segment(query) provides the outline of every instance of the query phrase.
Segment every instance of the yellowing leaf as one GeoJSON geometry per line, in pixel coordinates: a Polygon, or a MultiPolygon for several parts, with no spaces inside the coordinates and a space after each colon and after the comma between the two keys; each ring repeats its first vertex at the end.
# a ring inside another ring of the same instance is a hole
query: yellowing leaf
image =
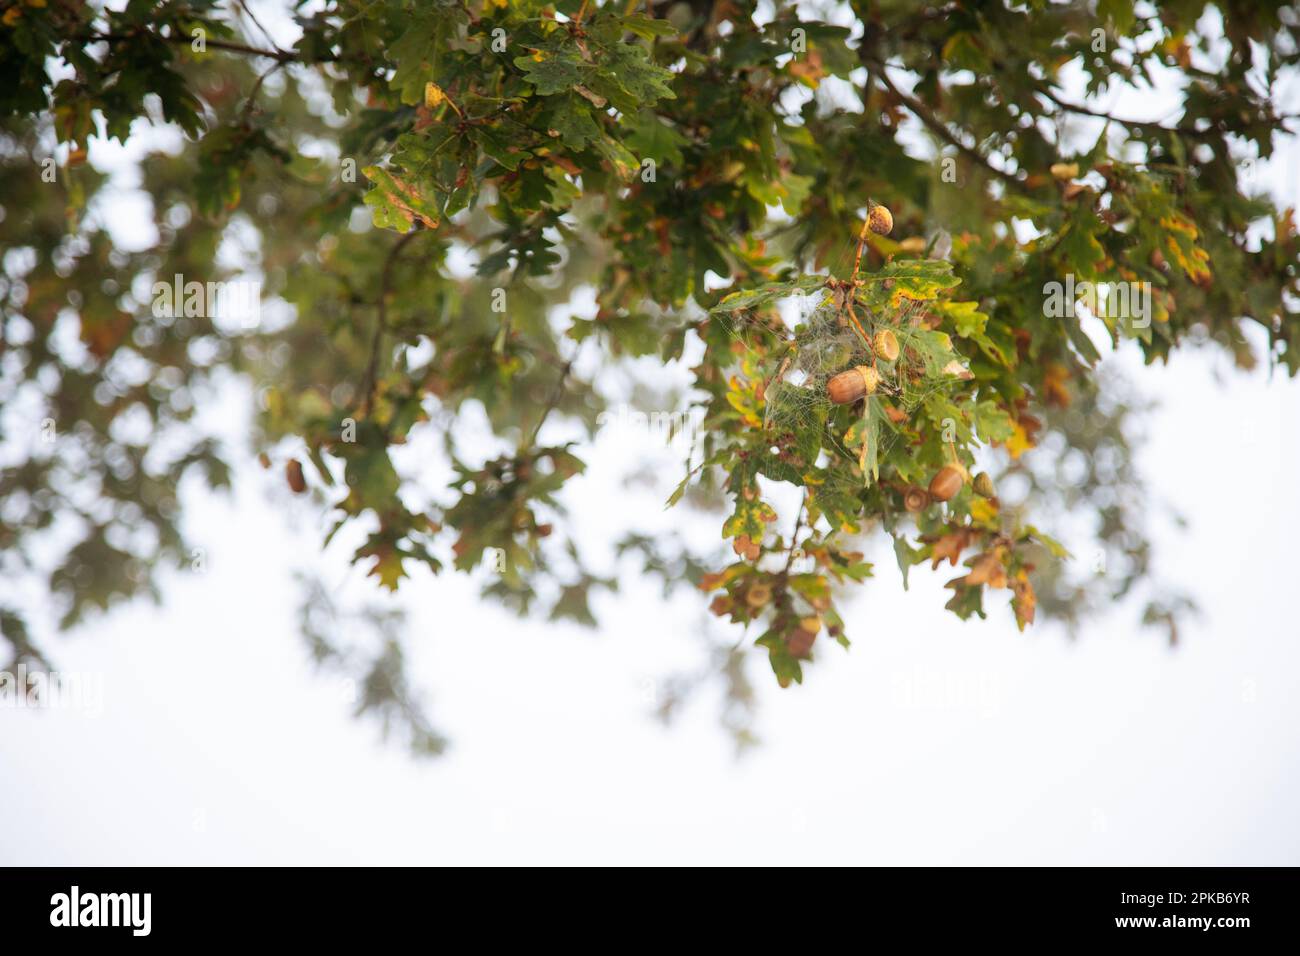
{"type": "Polygon", "coordinates": [[[976,498],[971,502],[970,509],[971,515],[976,523],[988,525],[995,522],[999,510],[995,503],[987,499],[976,498]]]}
{"type": "Polygon", "coordinates": [[[1022,632],[1026,625],[1033,622],[1036,609],[1036,594],[1025,570],[1018,570],[1009,583],[1013,593],[1012,603],[1018,627],[1022,632]]]}
{"type": "Polygon", "coordinates": [[[369,166],[363,169],[364,174],[374,183],[374,187],[365,195],[364,202],[373,207],[373,218],[376,226],[405,232],[417,219],[428,228],[436,228],[439,220],[437,209],[433,200],[424,194],[418,185],[386,169],[376,166],[369,166]]]}
{"type": "Polygon", "coordinates": [[[787,72],[803,85],[816,90],[820,84],[820,80],[825,74],[820,53],[815,49],[808,52],[806,56],[795,58],[787,67],[787,72]]]}
{"type": "Polygon", "coordinates": [[[396,591],[400,581],[405,575],[403,564],[403,556],[400,552],[388,545],[364,546],[358,553],[358,557],[374,556],[375,562],[368,574],[378,579],[381,585],[390,591],[396,591]]]}
{"type": "Polygon", "coordinates": [[[1013,459],[1017,459],[1026,451],[1034,446],[1021,422],[1015,421],[1013,425],[1013,435],[1005,441],[1005,446],[1013,459]]]}

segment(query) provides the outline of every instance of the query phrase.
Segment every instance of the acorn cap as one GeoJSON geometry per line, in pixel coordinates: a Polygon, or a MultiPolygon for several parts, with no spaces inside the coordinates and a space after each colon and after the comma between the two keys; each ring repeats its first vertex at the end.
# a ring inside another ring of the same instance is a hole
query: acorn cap
{"type": "Polygon", "coordinates": [[[922,511],[930,505],[931,499],[928,491],[916,486],[911,486],[904,492],[903,505],[909,513],[917,513],[922,511]]]}
{"type": "Polygon", "coordinates": [[[747,591],[745,595],[746,603],[752,608],[760,608],[768,603],[771,599],[771,590],[768,585],[761,583],[754,583],[747,591]]]}
{"type": "Polygon", "coordinates": [[[873,347],[877,356],[887,362],[893,362],[899,357],[900,349],[897,338],[893,331],[888,329],[882,329],[875,334],[873,341],[873,347]]]}

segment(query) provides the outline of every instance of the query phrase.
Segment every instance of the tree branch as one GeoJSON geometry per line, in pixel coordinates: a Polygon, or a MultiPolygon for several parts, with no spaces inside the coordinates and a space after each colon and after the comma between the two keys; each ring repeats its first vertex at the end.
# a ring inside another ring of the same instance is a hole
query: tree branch
{"type": "MultiPolygon", "coordinates": [[[[1113,122],[1126,127],[1146,129],[1156,132],[1173,133],[1201,139],[1214,137],[1216,131],[1213,127],[1203,130],[1184,125],[1166,126],[1156,121],[1146,121],[1120,118],[1079,104],[1070,103],[1059,98],[1048,87],[1035,91],[1060,109],[1067,112],[1113,122]]],[[[1272,118],[1260,118],[1246,123],[1246,127],[1261,125],[1274,126],[1298,118],[1292,114],[1285,114],[1272,118]]]]}
{"type": "Polygon", "coordinates": [[[549,415],[554,411],[563,395],[565,382],[573,364],[573,359],[569,359],[564,365],[555,387],[535,426],[528,440],[523,447],[528,448],[534,445],[542,427],[549,415]]]}
{"type": "Polygon", "coordinates": [[[885,63],[870,56],[863,50],[859,57],[863,63],[875,68],[871,71],[879,80],[883,86],[926,126],[977,164],[982,166],[1018,190],[1027,191],[1025,184],[1011,173],[993,166],[988,159],[977,150],[967,145],[948,128],[947,124],[922,102],[898,89],[888,77],[885,63]]]}
{"type": "MultiPolygon", "coordinates": [[[[291,51],[264,49],[237,42],[214,39],[205,39],[205,45],[212,49],[241,54],[259,56],[285,63],[300,63],[333,62],[337,60],[337,56],[331,55],[316,60],[305,61],[291,51]]],[[[121,43],[134,41],[143,35],[163,42],[187,46],[192,43],[192,38],[184,35],[165,35],[150,31],[142,31],[138,33],[116,34],[89,34],[77,38],[86,43],[121,43]]]]}
{"type": "Polygon", "coordinates": [[[417,227],[402,236],[394,245],[386,257],[381,276],[381,283],[377,308],[377,320],[372,338],[369,357],[362,389],[364,400],[362,411],[364,415],[368,415],[373,405],[377,383],[378,360],[384,333],[387,327],[387,314],[386,299],[389,291],[392,269],[402,249],[423,230],[417,227]]]}

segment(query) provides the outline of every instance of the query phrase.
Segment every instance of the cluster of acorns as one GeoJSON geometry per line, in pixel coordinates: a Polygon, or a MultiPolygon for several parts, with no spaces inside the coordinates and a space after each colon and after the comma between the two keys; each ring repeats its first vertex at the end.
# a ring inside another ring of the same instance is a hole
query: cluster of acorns
{"type": "MultiPolygon", "coordinates": [[[[828,397],[836,404],[850,404],[864,397],[875,393],[881,381],[879,371],[873,366],[855,366],[829,379],[827,386],[828,397]]],[[[901,350],[896,335],[890,329],[881,329],[873,337],[872,346],[876,359],[892,363],[898,359],[901,350]]],[[[866,223],[867,228],[879,235],[886,235],[892,230],[893,222],[892,215],[888,208],[879,204],[871,204],[866,223]]]]}
{"type": "MultiPolygon", "coordinates": [[[[933,476],[927,490],[913,485],[904,491],[904,506],[909,512],[916,513],[924,510],[934,501],[946,502],[958,494],[970,476],[963,466],[954,463],[944,466],[933,476]]],[[[972,486],[976,493],[985,498],[995,498],[995,490],[992,480],[987,473],[982,472],[973,477],[972,486]]]]}
{"type": "MultiPolygon", "coordinates": [[[[831,378],[827,384],[827,395],[834,404],[850,404],[876,392],[881,382],[881,375],[875,367],[862,365],[844,371],[831,378]]],[[[873,336],[873,348],[877,358],[892,363],[899,357],[900,349],[896,335],[890,329],[882,329],[873,336]]]]}
{"type": "MultiPolygon", "coordinates": [[[[911,486],[904,490],[904,505],[909,512],[916,513],[922,511],[935,501],[946,502],[956,496],[970,477],[966,469],[959,464],[953,463],[943,467],[933,476],[927,489],[911,486]]],[[[840,405],[853,403],[876,392],[881,382],[881,375],[875,366],[859,365],[833,376],[827,383],[827,395],[832,402],[840,405]]],[[[899,343],[894,331],[882,328],[874,334],[871,345],[876,358],[892,364],[900,355],[899,343]]],[[[866,226],[879,235],[887,235],[893,228],[892,214],[885,206],[876,204],[871,207],[866,226]]],[[[995,490],[991,478],[985,473],[979,473],[973,480],[973,489],[984,498],[995,498],[995,490]]]]}

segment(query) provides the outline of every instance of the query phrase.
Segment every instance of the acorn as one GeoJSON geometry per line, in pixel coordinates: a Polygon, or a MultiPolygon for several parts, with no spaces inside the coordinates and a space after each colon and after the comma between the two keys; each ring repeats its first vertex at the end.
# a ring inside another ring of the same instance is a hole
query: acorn
{"type": "Polygon", "coordinates": [[[926,509],[931,503],[931,497],[927,491],[917,486],[910,486],[904,493],[903,502],[907,511],[911,513],[918,513],[926,509]]]}
{"type": "Polygon", "coordinates": [[[973,487],[976,493],[985,498],[993,498],[995,495],[995,489],[991,478],[987,473],[981,472],[975,476],[973,483],[973,487]]]}
{"type": "Polygon", "coordinates": [[[882,236],[887,235],[891,232],[893,224],[892,214],[888,208],[882,205],[874,205],[870,210],[868,218],[868,227],[875,233],[882,236]]]}
{"type": "Polygon", "coordinates": [[[827,385],[828,396],[834,404],[850,404],[876,391],[880,381],[880,374],[871,366],[858,366],[838,374],[830,379],[827,385]]]}
{"type": "Polygon", "coordinates": [[[877,356],[887,362],[894,362],[899,357],[900,351],[898,340],[892,330],[884,329],[877,331],[873,339],[873,347],[877,356]]]}
{"type": "Polygon", "coordinates": [[[286,464],[285,472],[288,485],[295,494],[300,494],[306,491],[306,484],[301,463],[296,459],[290,459],[286,464]]]}
{"type": "Polygon", "coordinates": [[[955,465],[946,465],[935,474],[930,483],[928,490],[931,497],[939,501],[947,501],[954,497],[963,487],[965,479],[962,469],[955,465]]]}

